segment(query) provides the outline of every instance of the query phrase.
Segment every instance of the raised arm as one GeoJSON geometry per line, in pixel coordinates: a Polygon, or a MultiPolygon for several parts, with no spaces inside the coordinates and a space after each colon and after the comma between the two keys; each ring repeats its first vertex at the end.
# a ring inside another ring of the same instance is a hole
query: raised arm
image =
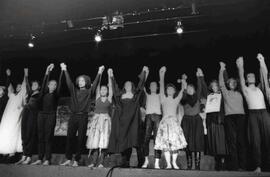
{"type": "Polygon", "coordinates": [[[105,68],[106,67],[102,66],[100,67],[99,68],[99,69],[95,79],[90,89],[90,93],[91,95],[95,94],[96,91],[99,83],[100,83],[100,80],[103,72],[105,68]]]}
{"type": "Polygon", "coordinates": [[[7,78],[5,86],[6,87],[8,96],[12,93],[14,93],[14,89],[11,83],[10,77],[11,75],[11,71],[12,70],[8,69],[6,71],[7,78]]]}
{"type": "Polygon", "coordinates": [[[25,75],[25,77],[26,91],[28,96],[30,96],[32,94],[31,85],[30,87],[28,72],[26,77],[25,75]]]}
{"type": "Polygon", "coordinates": [[[160,91],[161,101],[163,101],[164,100],[166,96],[165,95],[165,80],[164,82],[165,78],[166,68],[164,65],[159,71],[160,81],[160,91]]]}
{"type": "Polygon", "coordinates": [[[144,86],[147,78],[148,76],[149,71],[148,67],[144,66],[142,70],[142,71],[139,76],[140,80],[137,86],[136,91],[137,92],[143,91],[144,90],[144,86]]]}
{"type": "Polygon", "coordinates": [[[223,94],[227,94],[228,92],[228,91],[225,84],[224,77],[224,72],[226,71],[226,67],[225,63],[221,62],[220,61],[220,65],[219,78],[219,83],[221,90],[223,94]]]}
{"type": "Polygon", "coordinates": [[[109,90],[108,97],[109,102],[112,102],[113,92],[112,83],[112,79],[111,79],[113,76],[113,70],[112,69],[108,69],[108,88],[109,88],[108,92],[109,90]]]}
{"type": "Polygon", "coordinates": [[[182,100],[184,90],[187,88],[187,84],[186,79],[187,81],[187,77],[184,73],[182,76],[181,85],[181,89],[176,98],[175,98],[177,102],[180,102],[181,98],[182,100]]]}
{"type": "Polygon", "coordinates": [[[47,94],[48,88],[47,86],[48,84],[50,74],[51,69],[52,71],[52,64],[50,64],[46,69],[46,70],[43,80],[41,89],[40,94],[41,92],[40,96],[43,96],[46,92],[47,94]]]}
{"type": "Polygon", "coordinates": [[[75,87],[73,83],[70,78],[69,74],[67,70],[67,65],[63,63],[61,63],[60,66],[61,66],[61,70],[64,72],[66,79],[66,83],[70,92],[71,95],[74,95],[75,93],[75,87]]]}
{"type": "MultiPolygon", "coordinates": [[[[100,83],[101,83],[101,77],[96,88],[96,99],[98,99],[100,97],[100,83]]],[[[101,76],[102,77],[102,76],[101,76]]]]}
{"type": "Polygon", "coordinates": [[[200,86],[201,91],[199,99],[205,98],[206,100],[208,93],[208,88],[204,78],[204,74],[201,68],[197,68],[197,83],[199,88],[200,86]]]}
{"type": "Polygon", "coordinates": [[[246,94],[246,91],[247,87],[245,83],[244,72],[244,64],[243,57],[239,57],[236,61],[237,67],[238,67],[240,82],[241,88],[243,93],[246,94]]]}
{"type": "Polygon", "coordinates": [[[265,60],[262,54],[258,54],[257,57],[258,61],[259,59],[260,64],[260,68],[261,82],[263,90],[264,91],[266,95],[268,100],[270,99],[270,90],[268,78],[268,70],[266,65],[265,60]]]}
{"type": "Polygon", "coordinates": [[[56,93],[58,97],[59,97],[62,84],[63,71],[61,69],[61,72],[59,76],[57,88],[56,93]]]}

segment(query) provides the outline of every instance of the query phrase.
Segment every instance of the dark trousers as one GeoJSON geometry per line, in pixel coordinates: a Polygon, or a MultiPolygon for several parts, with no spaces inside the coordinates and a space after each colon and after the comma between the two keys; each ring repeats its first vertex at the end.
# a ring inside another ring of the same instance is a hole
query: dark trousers
{"type": "Polygon", "coordinates": [[[39,160],[43,160],[45,154],[46,161],[51,159],[52,150],[52,146],[54,134],[54,132],[56,121],[56,113],[39,113],[38,118],[38,144],[39,156],[39,160]]]}
{"type": "Polygon", "coordinates": [[[242,115],[237,114],[233,115],[229,115],[225,117],[225,131],[226,135],[227,145],[229,151],[229,155],[227,159],[227,165],[229,170],[231,170],[246,169],[246,165],[247,157],[246,159],[247,153],[247,125],[245,115],[242,115]]]}
{"type": "Polygon", "coordinates": [[[78,133],[77,142],[77,146],[75,158],[76,161],[79,161],[81,157],[81,155],[85,147],[86,133],[87,132],[88,116],[87,114],[72,114],[68,122],[67,138],[66,151],[66,157],[68,160],[72,160],[72,152],[73,146],[75,143],[76,137],[77,131],[78,133]]]}
{"type": "Polygon", "coordinates": [[[270,118],[269,113],[265,110],[250,110],[249,112],[248,127],[248,132],[251,149],[253,160],[253,165],[256,167],[262,167],[262,165],[264,165],[269,171],[270,163],[270,118]],[[266,161],[265,162],[264,164],[262,164],[262,159],[266,161]]]}
{"type": "Polygon", "coordinates": [[[22,113],[21,130],[22,141],[23,149],[23,155],[30,157],[31,157],[35,148],[37,137],[37,114],[38,114],[37,110],[31,109],[27,107],[25,107],[22,113]]]}
{"type": "MultiPolygon", "coordinates": [[[[147,114],[146,117],[145,122],[145,126],[146,128],[144,140],[143,147],[144,156],[148,156],[149,154],[149,143],[152,136],[152,131],[154,135],[154,139],[155,141],[159,125],[161,119],[161,115],[155,114],[147,114]]],[[[155,158],[161,159],[161,151],[159,150],[155,150],[155,158]]]]}
{"type": "MultiPolygon", "coordinates": [[[[128,167],[130,166],[129,162],[130,164],[130,160],[132,153],[132,148],[129,148],[125,150],[126,151],[121,152],[122,160],[122,165],[120,166],[124,167],[128,167]]],[[[139,167],[139,168],[143,165],[144,161],[143,153],[142,152],[142,148],[136,148],[137,154],[137,158],[138,162],[137,167],[139,167]]]]}

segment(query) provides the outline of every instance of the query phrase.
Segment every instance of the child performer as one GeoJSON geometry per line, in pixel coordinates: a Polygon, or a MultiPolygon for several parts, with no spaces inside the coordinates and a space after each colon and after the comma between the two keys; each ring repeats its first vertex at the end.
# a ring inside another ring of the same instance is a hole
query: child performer
{"type": "Polygon", "coordinates": [[[175,98],[176,93],[176,89],[174,85],[168,84],[166,88],[166,93],[164,86],[164,79],[166,71],[166,67],[162,67],[160,70],[160,91],[161,101],[163,113],[163,117],[159,125],[157,136],[155,142],[156,143],[154,149],[156,150],[160,150],[164,151],[165,157],[167,164],[167,169],[171,169],[173,167],[175,169],[179,169],[179,168],[176,162],[178,154],[178,150],[185,148],[187,145],[182,128],[177,117],[177,111],[178,105],[182,97],[183,92],[186,84],[186,80],[182,79],[182,86],[181,90],[175,98]],[[171,156],[170,152],[172,152],[172,165],[171,163],[171,156]]]}
{"type": "Polygon", "coordinates": [[[220,61],[219,83],[224,100],[225,116],[225,130],[229,154],[228,163],[228,170],[242,170],[246,169],[246,146],[247,146],[246,139],[247,138],[246,133],[247,128],[246,125],[245,113],[244,109],[243,100],[242,94],[237,90],[237,81],[233,78],[228,79],[227,84],[228,82],[228,90],[225,84],[224,78],[224,74],[226,71],[226,67],[225,63],[221,62],[220,61]]]}
{"type": "Polygon", "coordinates": [[[0,126],[0,154],[2,154],[12,156],[17,152],[22,152],[21,130],[21,120],[20,116],[25,102],[26,92],[26,77],[28,77],[28,69],[24,69],[24,79],[22,83],[23,84],[18,84],[16,88],[16,92],[14,93],[11,85],[9,86],[8,93],[9,99],[4,112],[0,126]]]}
{"type": "MultiPolygon", "coordinates": [[[[120,91],[114,77],[112,79],[113,90],[115,105],[116,108],[113,115],[112,120],[112,130],[109,143],[109,152],[114,153],[121,153],[122,157],[122,162],[121,167],[129,167],[129,162],[131,155],[133,147],[137,148],[137,152],[138,158],[140,155],[140,151],[138,150],[139,146],[139,126],[141,117],[140,104],[140,100],[142,95],[145,82],[149,71],[148,67],[144,67],[139,77],[140,81],[136,89],[133,83],[129,81],[125,82],[123,92],[120,91]]],[[[139,157],[138,165],[140,166],[141,163],[139,157]]]]}
{"type": "MultiPolygon", "coordinates": [[[[225,135],[224,120],[223,110],[221,105],[222,103],[222,96],[220,90],[219,85],[217,81],[212,81],[209,86],[210,92],[207,97],[206,105],[205,108],[206,116],[207,138],[207,143],[208,150],[207,148],[207,153],[215,157],[215,169],[218,170],[224,170],[225,168],[225,155],[227,155],[226,139],[225,135]]],[[[198,75],[200,76],[204,76],[202,71],[199,67],[198,71],[198,75]]],[[[206,85],[204,79],[201,80],[203,86],[205,86],[206,85]]]]}
{"type": "MultiPolygon", "coordinates": [[[[156,82],[151,82],[150,85],[150,93],[149,95],[145,89],[146,97],[146,116],[145,120],[146,128],[143,147],[144,151],[145,161],[142,167],[143,168],[147,168],[149,165],[149,161],[148,157],[149,153],[149,145],[150,139],[152,135],[152,131],[154,134],[154,141],[156,138],[157,132],[161,118],[161,107],[160,96],[158,92],[157,94],[158,88],[158,86],[156,82]]],[[[161,157],[161,151],[159,150],[155,150],[155,169],[159,169],[159,161],[161,157]]]]}
{"type": "Polygon", "coordinates": [[[201,102],[200,101],[202,97],[201,93],[202,89],[201,80],[203,76],[199,76],[198,71],[197,72],[197,88],[196,92],[195,89],[194,85],[190,84],[187,85],[187,87],[184,92],[181,102],[184,108],[184,116],[182,120],[182,126],[186,140],[187,140],[188,145],[186,149],[187,165],[187,169],[190,170],[192,169],[193,160],[192,159],[192,152],[194,152],[195,164],[195,168],[196,170],[200,170],[200,164],[201,154],[204,150],[204,132],[203,121],[200,115],[201,102]]]}
{"type": "Polygon", "coordinates": [[[34,165],[38,165],[42,164],[42,162],[45,155],[45,160],[42,165],[50,165],[51,163],[52,144],[54,135],[54,131],[56,122],[56,113],[58,100],[60,96],[61,80],[63,72],[62,71],[59,78],[58,85],[56,80],[49,80],[50,78],[50,74],[54,67],[54,64],[50,64],[47,68],[43,81],[42,86],[40,93],[40,102],[38,118],[37,122],[38,132],[38,155],[39,153],[38,160],[35,162],[31,164],[34,165]]]}
{"type": "Polygon", "coordinates": [[[99,67],[98,73],[91,87],[91,81],[89,77],[90,76],[82,75],[76,78],[76,84],[79,88],[77,89],[71,80],[67,70],[67,66],[62,62],[61,68],[64,72],[66,77],[66,82],[70,92],[71,96],[71,103],[70,108],[72,113],[68,123],[67,141],[66,148],[66,156],[67,160],[64,163],[60,164],[64,166],[71,165],[75,167],[79,165],[78,163],[81,157],[81,154],[85,146],[85,139],[87,130],[88,118],[88,113],[91,101],[102,74],[104,70],[104,66],[99,67]],[[72,157],[72,149],[73,143],[76,137],[78,131],[78,140],[76,153],[75,160],[73,164],[71,163],[72,157]]]}
{"type": "Polygon", "coordinates": [[[92,161],[90,165],[87,167],[103,167],[103,162],[105,154],[105,150],[106,151],[108,147],[110,134],[111,130],[111,120],[110,115],[109,115],[112,102],[113,91],[112,90],[112,83],[111,78],[113,77],[113,73],[112,69],[108,69],[108,87],[104,85],[100,87],[100,83],[98,86],[96,91],[96,95],[95,114],[91,121],[88,135],[88,139],[86,145],[89,150],[89,154],[92,154],[92,161]],[[98,159],[99,156],[99,161],[98,159]]]}
{"type": "MultiPolygon", "coordinates": [[[[269,148],[270,146],[270,118],[269,114],[266,109],[266,105],[263,93],[259,88],[255,86],[256,79],[254,73],[247,73],[247,79],[245,82],[244,73],[244,64],[243,57],[239,57],[236,62],[238,68],[242,91],[246,99],[248,106],[249,111],[248,124],[248,135],[252,150],[252,154],[253,162],[255,166],[255,172],[260,174],[262,165],[262,149],[266,150],[266,157],[268,166],[269,168],[270,158],[269,148]],[[247,87],[245,83],[249,84],[247,87]]],[[[264,61],[264,57],[259,54],[257,57],[260,63],[261,69],[267,73],[267,69],[264,61]]],[[[266,81],[266,79],[263,80],[266,81]]]]}

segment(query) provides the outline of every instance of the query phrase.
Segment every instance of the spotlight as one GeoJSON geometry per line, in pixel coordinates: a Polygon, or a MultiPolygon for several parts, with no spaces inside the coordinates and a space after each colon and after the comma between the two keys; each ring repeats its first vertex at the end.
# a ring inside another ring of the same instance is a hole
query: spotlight
{"type": "Polygon", "coordinates": [[[36,37],[32,34],[30,34],[30,38],[28,43],[28,47],[31,48],[35,47],[34,46],[34,40],[36,37]]]}
{"type": "Polygon", "coordinates": [[[102,35],[101,35],[99,30],[97,34],[96,34],[94,38],[97,43],[101,42],[102,40],[102,35]]]}
{"type": "Polygon", "coordinates": [[[29,42],[28,45],[29,48],[33,48],[34,47],[34,43],[33,42],[29,42]]]}
{"type": "Polygon", "coordinates": [[[178,22],[177,20],[176,31],[177,34],[182,34],[184,32],[183,27],[183,26],[180,20],[178,22]]]}

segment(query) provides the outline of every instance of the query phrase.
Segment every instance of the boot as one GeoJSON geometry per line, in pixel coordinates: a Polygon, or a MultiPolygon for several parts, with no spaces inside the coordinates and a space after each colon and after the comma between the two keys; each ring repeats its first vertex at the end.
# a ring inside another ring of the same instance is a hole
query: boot
{"type": "Polygon", "coordinates": [[[191,170],[192,168],[193,161],[192,160],[192,153],[187,151],[186,151],[187,165],[187,170],[191,170]]]}
{"type": "Polygon", "coordinates": [[[195,155],[195,170],[200,170],[200,166],[201,154],[200,152],[196,152],[195,155]]]}

